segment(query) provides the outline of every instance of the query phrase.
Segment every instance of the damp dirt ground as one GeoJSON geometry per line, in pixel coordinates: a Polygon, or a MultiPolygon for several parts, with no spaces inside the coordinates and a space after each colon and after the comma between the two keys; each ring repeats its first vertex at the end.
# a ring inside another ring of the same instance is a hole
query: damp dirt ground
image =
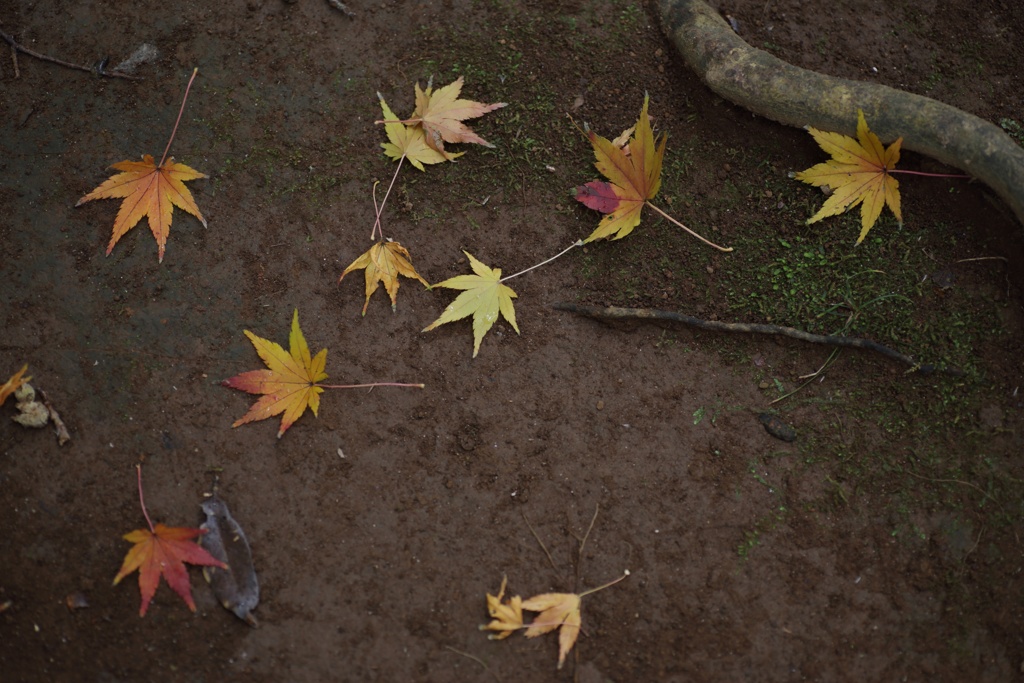
{"type": "MultiPolygon", "coordinates": [[[[13,401],[0,409],[0,676],[5,681],[1011,681],[1024,670],[1021,522],[1024,512],[1022,227],[984,185],[949,179],[901,178],[904,225],[887,213],[858,248],[856,213],[805,225],[824,197],[787,176],[826,158],[807,133],[755,117],[713,95],[677,58],[649,6],[624,0],[348,2],[351,18],[324,1],[68,3],[39,0],[0,4],[0,29],[31,49],[76,63],[116,65],[146,42],[160,51],[131,81],[102,78],[20,55],[0,57],[0,374],[25,365],[69,425],[71,443],[12,423],[13,401]],[[473,125],[495,148],[465,145],[457,162],[420,171],[403,166],[383,216],[385,234],[409,248],[418,271],[432,283],[469,271],[462,249],[508,275],[537,263],[591,233],[600,216],[573,200],[570,189],[597,177],[583,124],[611,138],[635,121],[646,91],[657,131],[669,133],[659,207],[735,252],[718,253],[649,211],[629,238],[589,245],[512,281],[520,334],[499,320],[472,359],[472,327],[464,320],[421,334],[455,295],[403,279],[395,313],[379,291],[362,318],[363,276],[337,277],[370,243],[373,181],[389,183],[395,164],[382,155],[378,90],[399,115],[413,111],[413,84],[464,77],[467,98],[509,104],[473,125]],[[129,546],[121,535],[145,525],[134,480],[141,461],[149,515],[170,526],[196,526],[213,477],[248,536],[263,593],[254,629],[220,607],[198,569],[191,570],[195,614],[164,584],[143,619],[135,577],[110,585],[129,546]],[[218,381],[262,366],[243,329],[284,344],[295,309],[312,351],[326,348],[330,382],[421,381],[427,388],[325,392],[317,419],[306,414],[279,440],[277,419],[231,428],[253,401],[218,381]],[[176,210],[163,264],[144,224],[105,253],[118,203],[74,204],[108,176],[110,163],[163,151],[193,66],[199,69],[171,154],[209,177],[189,184],[209,227],[176,210]],[[484,598],[507,576],[510,594],[580,591],[628,571],[628,579],[583,601],[583,633],[559,672],[556,636],[488,641],[484,598]],[[871,339],[955,372],[921,375],[882,355],[756,335],[716,333],[665,323],[597,321],[550,308],[557,302],[664,309],[724,322],[767,323],[871,339]],[[796,441],[777,440],[758,419],[767,412],[796,431],[796,441]]],[[[1024,13],[1016,2],[839,0],[825,10],[800,1],[720,3],[746,40],[800,66],[924,93],[1024,135],[1024,13]]],[[[930,172],[956,171],[908,152],[900,166],[930,172]]]]}

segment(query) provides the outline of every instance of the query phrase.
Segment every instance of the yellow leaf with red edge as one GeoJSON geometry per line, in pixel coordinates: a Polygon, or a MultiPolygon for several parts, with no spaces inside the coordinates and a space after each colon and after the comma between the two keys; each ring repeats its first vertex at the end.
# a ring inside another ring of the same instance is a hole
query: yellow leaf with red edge
{"type": "Polygon", "coordinates": [[[832,159],[792,175],[797,179],[815,186],[829,186],[831,194],[819,211],[808,220],[808,225],[828,216],[838,215],[861,204],[861,231],[856,244],[860,244],[878,219],[884,206],[888,205],[902,226],[898,182],[890,173],[898,162],[902,137],[885,149],[877,135],[870,131],[862,111],[858,110],[857,139],[838,133],[822,131],[808,126],[808,130],[822,149],[832,155],[832,159]]]}
{"type": "Polygon", "coordinates": [[[525,631],[525,636],[532,638],[560,628],[558,669],[562,668],[566,656],[577,640],[581,627],[581,595],[569,593],[549,593],[536,596],[522,602],[522,609],[541,612],[525,631]]]}
{"type": "Polygon", "coordinates": [[[361,314],[365,316],[370,298],[382,282],[391,299],[393,312],[397,306],[397,292],[399,288],[399,276],[416,279],[429,288],[430,284],[418,274],[412,265],[408,250],[395,241],[377,242],[366,252],[360,256],[345,269],[339,279],[339,283],[349,273],[355,270],[365,269],[365,287],[366,297],[361,314]]]}
{"type": "Polygon", "coordinates": [[[145,615],[162,576],[170,587],[182,598],[192,611],[197,611],[191,594],[189,577],[185,563],[197,565],[214,566],[227,570],[227,565],[216,558],[192,540],[206,532],[199,529],[166,526],[158,523],[153,530],[139,529],[126,534],[123,539],[135,544],[127,553],[122,566],[112,584],[116,585],[124,578],[138,568],[141,599],[140,617],[145,615]]]}
{"type": "Polygon", "coordinates": [[[667,138],[664,134],[656,144],[648,113],[649,98],[645,96],[642,110],[628,143],[608,140],[592,131],[588,133],[597,160],[595,166],[610,182],[592,181],[576,189],[576,199],[587,206],[606,214],[592,234],[583,242],[591,242],[602,238],[620,239],[629,234],[640,222],[642,209],[647,201],[654,198],[660,189],[662,164],[667,138]]]}
{"type": "Polygon", "coordinates": [[[106,251],[108,256],[120,238],[144,217],[148,216],[149,227],[158,244],[158,261],[162,262],[175,206],[195,216],[206,227],[206,222],[184,182],[207,177],[186,165],[174,162],[173,157],[160,166],[156,166],[153,156],[146,154],[141,162],[127,160],[115,164],[111,167],[122,172],[114,175],[78,201],[76,207],[95,199],[122,198],[123,202],[114,223],[112,237],[106,251]]]}
{"type": "Polygon", "coordinates": [[[382,95],[378,94],[384,118],[385,129],[389,142],[380,144],[387,156],[397,161],[405,156],[411,164],[422,171],[426,170],[422,164],[435,164],[453,160],[465,152],[443,154],[427,144],[424,129],[418,125],[407,125],[399,121],[396,116],[388,106],[382,95]]]}
{"type": "Polygon", "coordinates": [[[507,576],[504,577],[497,596],[486,594],[487,608],[492,621],[485,625],[479,626],[480,630],[488,630],[497,632],[488,635],[489,640],[501,640],[506,638],[515,631],[523,628],[523,616],[522,599],[518,596],[512,596],[507,604],[502,602],[507,582],[507,576]]]}
{"type": "Polygon", "coordinates": [[[427,332],[443,324],[459,320],[473,315],[474,347],[473,357],[477,357],[482,339],[501,314],[510,323],[515,331],[519,333],[512,299],[517,297],[516,293],[509,287],[501,283],[501,269],[492,269],[476,259],[470,253],[464,251],[475,274],[454,277],[432,286],[464,290],[444,311],[441,316],[422,332],[427,332]]]}
{"type": "Polygon", "coordinates": [[[13,375],[2,385],[0,385],[0,406],[4,403],[8,397],[24,384],[29,381],[32,377],[24,377],[24,373],[27,371],[28,365],[26,365],[13,375]]]}
{"type": "Polygon", "coordinates": [[[455,81],[434,91],[429,82],[426,89],[421,89],[418,83],[415,85],[416,107],[411,121],[420,124],[424,132],[427,145],[447,157],[443,143],[473,143],[491,147],[494,146],[478,135],[462,122],[467,119],[476,118],[502,107],[508,103],[486,104],[459,98],[463,84],[462,76],[455,81]]]}
{"type": "Polygon", "coordinates": [[[293,316],[290,338],[290,351],[286,352],[279,344],[259,337],[247,330],[243,331],[269,369],[249,371],[223,381],[222,385],[262,396],[243,417],[233,423],[233,427],[283,414],[278,435],[279,439],[294,422],[298,420],[308,407],[317,416],[320,396],[324,389],[317,384],[329,376],[324,372],[326,361],[327,349],[323,349],[313,358],[300,328],[296,309],[293,316]]]}

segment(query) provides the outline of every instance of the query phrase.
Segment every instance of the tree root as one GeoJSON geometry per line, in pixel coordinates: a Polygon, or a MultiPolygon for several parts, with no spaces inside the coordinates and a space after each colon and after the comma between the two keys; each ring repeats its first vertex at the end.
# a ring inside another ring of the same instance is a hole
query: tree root
{"type": "Polygon", "coordinates": [[[855,134],[858,108],[863,110],[872,130],[885,141],[903,137],[903,148],[922,153],[971,174],[997,192],[1024,226],[1024,150],[996,125],[938,101],[877,84],[842,79],[795,67],[741,40],[722,17],[703,0],[657,0],[662,27],[689,67],[718,95],[757,114],[788,125],[855,134]]]}
{"type": "Polygon", "coordinates": [[[663,320],[682,323],[686,325],[709,331],[753,333],[784,336],[812,343],[837,347],[858,348],[876,352],[911,366],[909,371],[927,375],[937,371],[962,377],[963,371],[921,364],[913,358],[884,345],[864,338],[813,334],[793,328],[766,324],[729,323],[717,321],[705,320],[674,312],[655,309],[643,309],[612,307],[603,308],[594,306],[558,302],[551,305],[554,309],[597,318],[663,320]]]}

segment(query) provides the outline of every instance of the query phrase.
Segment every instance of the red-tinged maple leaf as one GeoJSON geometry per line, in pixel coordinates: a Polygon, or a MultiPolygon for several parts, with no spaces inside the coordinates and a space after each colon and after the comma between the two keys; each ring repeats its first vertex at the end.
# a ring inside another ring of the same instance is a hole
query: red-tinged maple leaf
{"type": "Polygon", "coordinates": [[[121,237],[147,215],[149,226],[158,244],[158,261],[162,261],[172,219],[173,208],[177,206],[198,218],[206,228],[207,224],[184,182],[207,176],[183,164],[175,163],[172,157],[159,167],[151,155],[146,154],[141,162],[123,161],[115,164],[111,167],[122,172],[114,175],[78,201],[76,207],[95,199],[124,198],[114,223],[112,236],[106,251],[107,256],[121,237]]]}
{"type": "Polygon", "coordinates": [[[117,584],[130,573],[139,570],[139,584],[142,601],[139,616],[144,616],[155,593],[162,575],[167,583],[185,602],[194,613],[196,608],[190,589],[190,580],[184,563],[227,568],[226,564],[218,560],[192,540],[206,532],[199,529],[166,526],[158,522],[153,530],[139,529],[124,535],[124,539],[135,544],[129,551],[120,570],[114,580],[113,585],[117,584]]]}
{"type": "Polygon", "coordinates": [[[27,371],[28,365],[26,364],[17,372],[13,375],[2,385],[0,385],[0,406],[4,403],[8,397],[14,393],[20,387],[31,379],[31,377],[24,377],[24,373],[27,371]]]}
{"type": "Polygon", "coordinates": [[[313,358],[300,328],[297,308],[294,312],[290,336],[290,351],[286,352],[279,344],[259,337],[247,330],[243,331],[269,369],[245,372],[223,381],[222,385],[255,394],[264,394],[244,416],[233,423],[232,427],[268,418],[283,413],[278,439],[309,408],[317,416],[319,405],[319,396],[324,390],[317,383],[329,377],[325,372],[327,349],[323,349],[313,358]]]}
{"type": "Polygon", "coordinates": [[[808,126],[808,130],[822,149],[832,155],[832,159],[818,164],[804,171],[793,174],[794,178],[815,186],[827,186],[833,191],[821,208],[807,221],[808,225],[828,216],[838,215],[861,204],[861,229],[856,245],[861,243],[880,216],[883,206],[888,205],[902,226],[898,182],[892,174],[899,159],[902,137],[885,149],[878,136],[869,129],[862,111],[858,109],[857,139],[839,133],[822,131],[808,126]]]}
{"type": "Polygon", "coordinates": [[[629,155],[619,145],[591,131],[588,135],[597,159],[595,166],[610,182],[592,181],[576,189],[576,198],[585,205],[606,214],[597,228],[584,242],[605,238],[620,239],[630,233],[640,222],[642,209],[649,199],[653,199],[660,190],[662,161],[667,139],[666,135],[661,136],[660,145],[656,143],[647,113],[649,98],[645,96],[641,113],[627,147],[629,155]]]}

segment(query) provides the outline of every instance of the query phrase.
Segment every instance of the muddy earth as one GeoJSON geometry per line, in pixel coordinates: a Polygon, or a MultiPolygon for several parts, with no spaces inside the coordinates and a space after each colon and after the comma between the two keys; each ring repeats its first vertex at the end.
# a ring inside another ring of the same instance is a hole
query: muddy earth
{"type": "MultiPolygon", "coordinates": [[[[787,176],[828,158],[805,131],[768,122],[720,99],[680,62],[648,5],[626,0],[349,1],[350,18],[324,0],[96,3],[8,0],[0,5],[0,29],[28,48],[76,64],[116,66],[147,43],[160,54],[135,68],[139,81],[104,78],[21,55],[0,57],[0,371],[4,379],[24,364],[68,425],[72,441],[60,448],[51,430],[17,426],[13,398],[0,409],[0,672],[3,681],[1009,681],[1022,679],[1024,459],[1022,226],[983,184],[902,175],[903,226],[887,211],[860,247],[858,212],[806,225],[825,197],[787,176]],[[409,248],[418,271],[432,284],[469,271],[463,250],[510,275],[545,259],[591,233],[601,216],[573,200],[570,189],[597,177],[583,124],[610,138],[635,122],[646,91],[657,131],[669,134],[658,207],[734,252],[718,253],[648,209],[638,230],[622,241],[593,243],[512,281],[519,331],[499,320],[474,358],[468,320],[421,333],[456,296],[404,278],[394,313],[381,289],[362,317],[363,275],[338,276],[370,244],[375,180],[380,199],[396,165],[382,154],[378,90],[400,116],[414,110],[414,83],[443,85],[462,75],[469,99],[510,104],[472,124],[495,147],[453,146],[466,156],[423,172],[403,165],[383,215],[384,233],[409,248]],[[262,592],[255,629],[221,607],[197,567],[191,570],[195,614],[163,583],[144,618],[135,575],[111,586],[129,545],[121,536],[145,525],[135,482],[139,462],[150,517],[171,526],[197,526],[214,477],[251,543],[262,592]],[[423,382],[426,389],[327,390],[317,418],[307,413],[278,441],[278,419],[230,428],[254,400],[219,380],[263,366],[242,330],[285,344],[295,308],[312,351],[326,348],[330,383],[423,382]],[[209,176],[188,184],[209,226],[177,209],[162,265],[145,223],[105,254],[119,202],[75,203],[109,176],[111,163],[163,152],[193,67],[200,68],[170,154],[209,176]],[[510,595],[581,591],[620,577],[628,579],[583,599],[583,632],[559,672],[557,636],[487,640],[485,598],[507,576],[510,595]],[[949,371],[924,375],[880,354],[761,335],[718,333],[667,323],[595,320],[551,309],[555,302],[662,309],[722,322],[765,323],[870,339],[949,371]],[[765,413],[796,431],[795,442],[779,440],[758,419],[765,413]]],[[[985,118],[1024,142],[1024,9],[1010,0],[837,0],[826,7],[794,0],[735,0],[718,6],[748,42],[802,67],[922,93],[985,118]]],[[[901,169],[955,174],[931,159],[905,152],[901,169]]]]}

